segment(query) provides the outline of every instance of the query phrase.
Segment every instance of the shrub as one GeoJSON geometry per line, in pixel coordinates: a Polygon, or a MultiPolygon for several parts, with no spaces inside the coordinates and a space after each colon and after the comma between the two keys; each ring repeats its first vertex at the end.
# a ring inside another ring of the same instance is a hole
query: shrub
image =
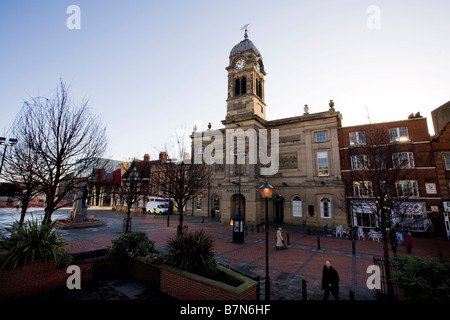
{"type": "Polygon", "coordinates": [[[396,264],[396,268],[393,272],[394,281],[400,289],[404,298],[412,300],[437,299],[450,299],[450,266],[446,260],[441,258],[431,259],[427,260],[419,258],[415,256],[396,256],[394,260],[396,264]]]}
{"type": "Polygon", "coordinates": [[[5,250],[7,253],[0,258],[1,268],[15,268],[33,261],[42,260],[46,262],[50,260],[54,260],[56,265],[60,267],[71,264],[72,256],[63,248],[68,244],[60,239],[60,233],[53,228],[54,224],[39,223],[37,219],[32,219],[25,222],[20,226],[17,222],[5,230],[9,232],[10,237],[0,233],[0,249],[5,250]]]}
{"type": "Polygon", "coordinates": [[[134,233],[124,233],[120,235],[112,241],[112,245],[109,251],[109,255],[117,257],[122,257],[127,256],[132,258],[136,256],[147,256],[154,252],[154,242],[150,240],[144,232],[136,232],[134,233]]]}
{"type": "Polygon", "coordinates": [[[210,273],[214,273],[217,264],[214,256],[213,245],[214,241],[202,230],[186,233],[177,233],[176,237],[168,240],[168,245],[167,264],[179,269],[194,273],[201,275],[206,275],[210,273]]]}

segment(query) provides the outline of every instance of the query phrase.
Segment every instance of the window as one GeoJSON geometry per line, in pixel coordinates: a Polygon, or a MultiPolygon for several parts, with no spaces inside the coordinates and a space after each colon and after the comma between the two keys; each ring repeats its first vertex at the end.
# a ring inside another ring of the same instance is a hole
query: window
{"type": "Polygon", "coordinates": [[[365,132],[363,131],[359,131],[357,132],[350,132],[349,134],[350,146],[354,145],[365,144],[366,142],[365,132]]]}
{"type": "Polygon", "coordinates": [[[414,157],[412,152],[401,152],[399,153],[395,153],[392,155],[393,165],[394,168],[413,168],[414,166],[414,157]]]}
{"type": "Polygon", "coordinates": [[[444,155],[445,168],[446,170],[450,170],[450,155],[444,155]]]}
{"type": "Polygon", "coordinates": [[[220,209],[220,200],[218,195],[215,195],[213,198],[212,209],[215,211],[219,211],[220,209]]]}
{"type": "Polygon", "coordinates": [[[296,196],[295,196],[292,201],[292,205],[293,215],[295,217],[302,217],[302,201],[300,197],[296,196]]]}
{"type": "Polygon", "coordinates": [[[245,94],[246,92],[246,77],[243,77],[241,80],[241,94],[245,94]]]}
{"type": "Polygon", "coordinates": [[[240,94],[240,79],[236,79],[235,82],[235,96],[241,95],[240,94]]]}
{"type": "Polygon", "coordinates": [[[375,153],[375,163],[376,167],[375,169],[385,168],[386,167],[385,156],[386,155],[382,154],[377,153],[376,155],[375,153]]]}
{"type": "Polygon", "coordinates": [[[376,216],[377,210],[377,206],[376,202],[370,202],[352,201],[351,206],[352,213],[353,219],[353,225],[358,226],[373,228],[377,226],[376,216]]]}
{"type": "Polygon", "coordinates": [[[351,161],[351,169],[365,169],[369,168],[369,159],[368,155],[352,155],[350,159],[351,161]]]}
{"type": "Polygon", "coordinates": [[[320,209],[321,217],[324,218],[331,218],[331,201],[330,199],[325,197],[320,199],[320,209]]]}
{"type": "Polygon", "coordinates": [[[398,196],[417,197],[419,196],[417,180],[397,180],[396,183],[397,194],[398,196]]]}
{"type": "Polygon", "coordinates": [[[320,132],[315,134],[316,140],[316,142],[323,142],[327,140],[326,136],[326,132],[320,132]]]}
{"type": "Polygon", "coordinates": [[[318,175],[321,176],[327,176],[329,175],[328,164],[328,156],[327,152],[317,152],[317,157],[318,171],[318,175]]]}
{"type": "Polygon", "coordinates": [[[407,141],[409,140],[408,129],[407,127],[401,127],[397,128],[391,128],[389,129],[390,139],[391,142],[398,141],[407,141]]]}
{"type": "Polygon", "coordinates": [[[355,181],[354,180],[353,185],[354,196],[359,197],[364,197],[371,196],[373,195],[372,182],[370,181],[355,181]]]}
{"type": "Polygon", "coordinates": [[[258,97],[262,99],[262,81],[258,79],[256,79],[256,93],[258,97]]]}
{"type": "Polygon", "coordinates": [[[201,203],[202,197],[203,196],[199,195],[195,198],[195,209],[197,210],[201,210],[201,203]]]}
{"type": "Polygon", "coordinates": [[[235,82],[234,90],[235,92],[235,96],[236,96],[247,93],[246,92],[247,83],[246,82],[246,77],[242,77],[241,79],[236,79],[235,82]]]}

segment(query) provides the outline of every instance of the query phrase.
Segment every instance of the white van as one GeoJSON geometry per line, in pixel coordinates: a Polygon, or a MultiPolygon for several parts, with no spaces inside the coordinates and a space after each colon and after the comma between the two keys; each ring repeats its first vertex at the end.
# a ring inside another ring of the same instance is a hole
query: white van
{"type": "Polygon", "coordinates": [[[148,201],[146,207],[147,212],[151,213],[162,214],[167,214],[169,209],[168,202],[154,201],[148,201]]]}

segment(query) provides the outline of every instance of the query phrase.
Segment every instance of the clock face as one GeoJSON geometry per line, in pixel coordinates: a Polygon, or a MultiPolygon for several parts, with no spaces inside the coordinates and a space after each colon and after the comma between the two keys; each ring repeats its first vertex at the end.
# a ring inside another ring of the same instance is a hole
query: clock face
{"type": "Polygon", "coordinates": [[[243,59],[241,59],[237,61],[235,67],[238,70],[242,69],[245,65],[245,60],[243,59]]]}

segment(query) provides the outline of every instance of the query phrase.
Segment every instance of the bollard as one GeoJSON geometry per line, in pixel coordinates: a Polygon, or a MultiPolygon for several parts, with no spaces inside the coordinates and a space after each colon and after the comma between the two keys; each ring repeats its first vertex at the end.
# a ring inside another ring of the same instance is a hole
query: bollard
{"type": "Polygon", "coordinates": [[[307,300],[307,293],[306,284],[306,280],[302,279],[302,298],[303,300],[307,300]]]}
{"type": "Polygon", "coordinates": [[[307,229],[307,234],[310,235],[310,226],[308,226],[307,229]]]}
{"type": "Polygon", "coordinates": [[[355,295],[354,291],[349,290],[349,300],[350,300],[354,301],[355,299],[355,295]]]}
{"type": "Polygon", "coordinates": [[[318,235],[317,240],[317,249],[320,250],[320,238],[318,235]]]}
{"type": "Polygon", "coordinates": [[[355,242],[353,239],[352,244],[352,254],[355,255],[355,242]]]}
{"type": "Polygon", "coordinates": [[[288,232],[287,235],[287,245],[290,245],[290,236],[288,232]]]}
{"type": "Polygon", "coordinates": [[[246,224],[245,229],[245,235],[248,235],[248,227],[246,224]]]}
{"type": "Polygon", "coordinates": [[[257,226],[257,231],[259,234],[259,224],[257,224],[256,228],[257,226]]]}

